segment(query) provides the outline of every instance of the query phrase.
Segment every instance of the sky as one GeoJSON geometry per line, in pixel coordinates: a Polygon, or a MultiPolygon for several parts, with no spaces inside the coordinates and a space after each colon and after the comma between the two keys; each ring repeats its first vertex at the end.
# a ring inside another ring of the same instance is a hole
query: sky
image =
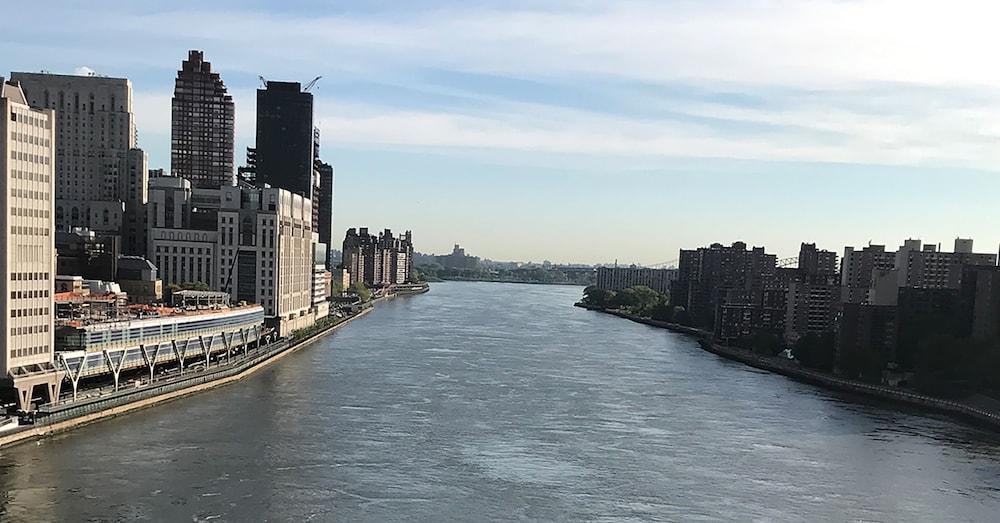
{"type": "Polygon", "coordinates": [[[784,257],[796,255],[801,241],[841,253],[845,245],[885,244],[892,248],[913,237],[949,248],[956,237],[974,237],[977,252],[996,252],[1000,243],[996,204],[1000,186],[1000,67],[996,66],[1000,3],[956,0],[947,3],[918,0],[485,1],[459,0],[265,2],[258,0],[144,2],[99,0],[80,2],[47,0],[44,23],[7,24],[0,34],[0,71],[92,72],[132,80],[140,146],[149,153],[151,167],[169,168],[170,101],[175,75],[189,49],[202,49],[236,100],[237,165],[253,142],[257,77],[306,83],[317,76],[315,117],[322,136],[321,157],[336,167],[335,232],[354,227],[412,229],[418,251],[444,253],[458,242],[471,254],[498,260],[657,264],[676,260],[678,249],[741,240],[784,257]]]}

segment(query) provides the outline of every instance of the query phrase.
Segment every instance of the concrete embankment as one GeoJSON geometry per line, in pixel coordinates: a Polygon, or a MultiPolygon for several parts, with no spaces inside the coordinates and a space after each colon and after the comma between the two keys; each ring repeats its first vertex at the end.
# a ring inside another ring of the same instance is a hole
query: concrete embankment
{"type": "Polygon", "coordinates": [[[689,335],[694,336],[702,349],[713,354],[760,369],[780,374],[799,381],[835,390],[847,392],[918,407],[923,409],[956,417],[995,429],[1000,429],[1000,412],[981,408],[964,402],[951,400],[925,395],[899,388],[866,383],[861,381],[843,378],[826,373],[802,368],[797,362],[783,358],[758,355],[747,350],[715,343],[708,332],[686,326],[634,316],[621,311],[608,310],[577,304],[577,306],[593,311],[606,313],[632,321],[689,335]]]}
{"type": "Polygon", "coordinates": [[[245,378],[290,354],[307,346],[370,312],[373,307],[367,307],[347,319],[292,343],[282,341],[232,364],[189,374],[169,381],[139,388],[121,390],[114,393],[69,404],[50,415],[41,417],[33,424],[0,435],[0,448],[53,435],[95,422],[112,418],[137,410],[150,407],[182,397],[225,385],[245,378]]]}

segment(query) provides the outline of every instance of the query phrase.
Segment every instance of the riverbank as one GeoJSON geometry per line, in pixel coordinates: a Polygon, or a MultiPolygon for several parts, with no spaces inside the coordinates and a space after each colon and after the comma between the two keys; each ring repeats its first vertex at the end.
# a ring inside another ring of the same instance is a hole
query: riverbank
{"type": "Polygon", "coordinates": [[[688,335],[695,337],[702,349],[715,355],[759,369],[780,374],[795,380],[826,388],[917,407],[926,411],[944,414],[1000,431],[1000,412],[990,409],[981,408],[966,402],[949,400],[921,394],[903,389],[881,385],[875,385],[801,367],[796,361],[783,358],[759,355],[747,350],[715,343],[710,332],[677,324],[638,317],[618,310],[608,310],[577,303],[576,306],[589,310],[608,314],[639,323],[688,335]]]}
{"type": "Polygon", "coordinates": [[[457,282],[468,282],[491,283],[529,284],[530,285],[545,285],[568,286],[575,286],[582,287],[587,285],[582,283],[566,282],[549,282],[525,280],[503,280],[481,279],[453,278],[439,278],[435,281],[442,282],[446,281],[457,282]]]}
{"type": "Polygon", "coordinates": [[[248,353],[235,363],[224,366],[191,373],[140,388],[128,388],[109,394],[71,403],[59,405],[47,410],[46,415],[38,417],[34,425],[26,425],[0,434],[0,448],[53,436],[86,425],[113,418],[180,398],[226,385],[243,379],[322,338],[372,311],[375,303],[395,295],[377,299],[351,316],[294,342],[283,340],[248,353]]]}

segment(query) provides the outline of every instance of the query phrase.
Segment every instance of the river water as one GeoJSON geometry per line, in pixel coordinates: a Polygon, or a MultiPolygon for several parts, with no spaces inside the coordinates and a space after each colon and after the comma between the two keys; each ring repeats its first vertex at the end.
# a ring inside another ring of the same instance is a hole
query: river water
{"type": "Polygon", "coordinates": [[[572,307],[581,288],[481,283],[440,283],[429,294],[392,301],[335,334],[240,383],[0,453],[0,521],[464,521],[517,520],[616,521],[781,520],[806,521],[995,521],[1000,510],[1000,437],[952,421],[865,403],[717,358],[683,336],[572,307]]]}

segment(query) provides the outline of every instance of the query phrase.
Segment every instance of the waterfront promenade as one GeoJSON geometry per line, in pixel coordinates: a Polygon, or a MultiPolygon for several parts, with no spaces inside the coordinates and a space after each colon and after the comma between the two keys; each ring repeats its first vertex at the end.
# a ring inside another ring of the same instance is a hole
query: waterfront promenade
{"type": "Polygon", "coordinates": [[[985,425],[1000,431],[1000,411],[961,401],[956,401],[926,395],[896,387],[868,383],[858,380],[849,379],[801,367],[796,361],[780,357],[755,354],[751,351],[714,342],[709,332],[687,326],[640,317],[617,310],[608,310],[577,303],[576,306],[593,311],[614,315],[628,320],[693,336],[697,338],[700,347],[707,352],[763,370],[783,375],[796,380],[827,388],[905,404],[949,415],[978,424],[985,425]]]}
{"type": "Polygon", "coordinates": [[[63,401],[56,404],[42,407],[33,425],[24,425],[0,434],[0,448],[15,444],[53,435],[84,425],[111,418],[234,382],[242,379],[331,333],[370,312],[378,301],[394,298],[395,294],[378,298],[357,312],[306,337],[295,340],[283,339],[273,343],[249,348],[223,365],[189,371],[137,387],[127,387],[116,391],[91,395],[77,401],[63,401]]]}

